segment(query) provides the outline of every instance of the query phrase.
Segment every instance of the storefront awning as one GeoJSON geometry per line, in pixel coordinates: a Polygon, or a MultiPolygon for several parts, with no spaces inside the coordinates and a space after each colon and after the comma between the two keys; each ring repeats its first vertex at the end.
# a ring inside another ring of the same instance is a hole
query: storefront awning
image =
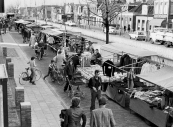
{"type": "Polygon", "coordinates": [[[117,43],[113,43],[109,44],[103,45],[101,47],[101,51],[105,51],[110,53],[111,54],[115,54],[113,53],[117,54],[121,54],[119,55],[123,54],[127,54],[134,58],[134,57],[138,58],[141,57],[152,56],[156,56],[157,54],[157,53],[143,49],[139,48],[131,47],[133,46],[124,45],[117,43]]]}
{"type": "Polygon", "coordinates": [[[150,20],[149,24],[153,26],[161,26],[163,21],[166,19],[153,19],[151,20],[150,20]]]}
{"type": "Polygon", "coordinates": [[[173,68],[171,67],[166,66],[154,72],[149,72],[151,73],[137,75],[137,77],[138,77],[144,80],[154,84],[162,87],[163,88],[167,89],[171,91],[173,91],[173,68]]]}

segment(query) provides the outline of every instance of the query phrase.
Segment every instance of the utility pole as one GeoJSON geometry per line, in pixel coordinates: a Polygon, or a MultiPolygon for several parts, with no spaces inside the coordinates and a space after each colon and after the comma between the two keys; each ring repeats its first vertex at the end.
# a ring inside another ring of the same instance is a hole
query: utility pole
{"type": "Polygon", "coordinates": [[[90,9],[88,4],[88,25],[90,29],[90,24],[89,20],[90,16],[90,9]]]}
{"type": "Polygon", "coordinates": [[[170,8],[171,4],[170,6],[171,2],[170,0],[168,2],[168,6],[167,19],[167,23],[166,27],[168,30],[169,26],[169,18],[170,12],[170,8]]]}
{"type": "Polygon", "coordinates": [[[108,14],[109,16],[108,4],[106,0],[105,0],[105,4],[106,14],[105,22],[106,32],[106,44],[109,44],[109,19],[108,21],[109,17],[108,14]]]}

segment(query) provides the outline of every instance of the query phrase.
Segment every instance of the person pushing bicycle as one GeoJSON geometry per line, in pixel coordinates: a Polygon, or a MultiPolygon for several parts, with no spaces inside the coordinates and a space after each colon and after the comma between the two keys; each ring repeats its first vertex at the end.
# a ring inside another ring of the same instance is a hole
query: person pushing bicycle
{"type": "Polygon", "coordinates": [[[32,85],[37,85],[35,83],[36,75],[35,68],[36,70],[35,57],[31,57],[31,59],[27,64],[31,65],[30,66],[31,73],[30,78],[30,83],[34,84],[32,85]]]}
{"type": "Polygon", "coordinates": [[[49,64],[47,76],[46,74],[43,79],[46,80],[44,79],[50,75],[52,79],[52,83],[53,82],[55,81],[54,72],[56,71],[56,67],[54,61],[55,60],[51,60],[51,63],[49,64]]]}

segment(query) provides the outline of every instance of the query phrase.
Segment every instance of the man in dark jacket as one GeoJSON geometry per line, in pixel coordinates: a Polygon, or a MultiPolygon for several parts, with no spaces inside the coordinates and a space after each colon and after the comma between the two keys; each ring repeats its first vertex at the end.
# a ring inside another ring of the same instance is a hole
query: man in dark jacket
{"type": "Polygon", "coordinates": [[[99,76],[99,70],[95,70],[95,76],[91,78],[90,77],[89,84],[88,85],[91,90],[91,105],[90,109],[91,111],[95,109],[95,103],[96,97],[98,101],[101,96],[101,78],[99,76]]]}
{"type": "Polygon", "coordinates": [[[73,97],[72,100],[72,105],[69,110],[68,108],[65,115],[64,127],[85,127],[86,125],[86,114],[85,116],[84,112],[80,107],[80,98],[76,97],[73,97]],[[81,123],[81,118],[83,122],[82,121],[82,126],[81,123]]]}

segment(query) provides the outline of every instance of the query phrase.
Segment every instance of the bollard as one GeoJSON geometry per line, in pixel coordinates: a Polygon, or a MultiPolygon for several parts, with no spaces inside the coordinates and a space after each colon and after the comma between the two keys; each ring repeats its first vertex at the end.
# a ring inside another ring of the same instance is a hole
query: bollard
{"type": "Polygon", "coordinates": [[[20,115],[21,123],[21,127],[31,127],[31,103],[29,102],[21,102],[20,105],[20,115]]]}
{"type": "Polygon", "coordinates": [[[24,102],[24,87],[16,87],[15,90],[15,100],[16,108],[19,109],[20,109],[20,103],[23,102],[24,102]]]}
{"type": "Polygon", "coordinates": [[[8,77],[10,78],[14,78],[14,64],[10,62],[9,64],[8,62],[8,68],[7,73],[8,71],[8,77]]]}
{"type": "Polygon", "coordinates": [[[6,68],[8,71],[8,63],[12,62],[11,61],[11,58],[10,57],[6,57],[6,68]]]}
{"type": "Polygon", "coordinates": [[[7,57],[7,47],[2,47],[3,51],[3,56],[6,57],[7,57]]]}

